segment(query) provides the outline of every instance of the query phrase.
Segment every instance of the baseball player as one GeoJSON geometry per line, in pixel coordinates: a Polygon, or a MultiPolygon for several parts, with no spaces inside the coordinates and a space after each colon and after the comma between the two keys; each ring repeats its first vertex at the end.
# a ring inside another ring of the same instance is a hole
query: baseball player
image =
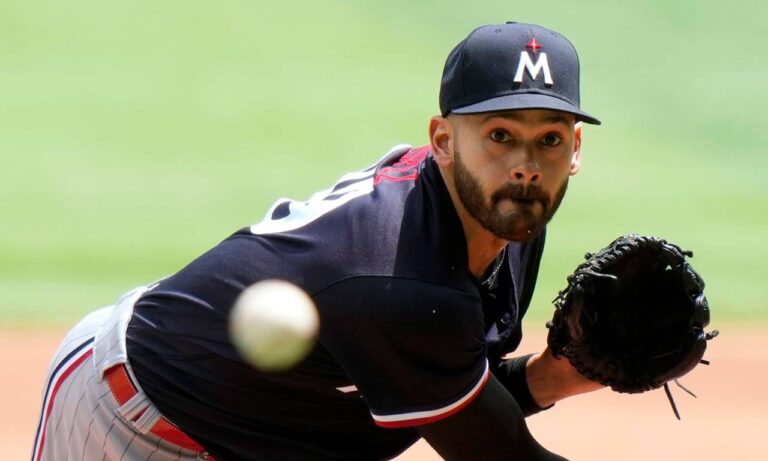
{"type": "Polygon", "coordinates": [[[523,417],[549,407],[562,398],[601,387],[549,352],[504,360],[521,342],[521,321],[531,300],[545,239],[545,226],[561,204],[569,178],[580,170],[581,122],[600,124],[579,106],[579,62],[574,46],[560,34],[537,25],[508,23],[478,27],[454,48],[446,60],[439,96],[441,114],[429,120],[429,144],[422,147],[397,146],[369,168],[344,175],[336,184],[304,201],[278,200],[260,223],[241,229],[168,278],[127,293],[115,305],[91,313],[68,334],[51,363],[32,460],[195,460],[390,459],[423,437],[446,459],[563,459],[540,446],[529,433],[523,417]],[[285,372],[265,373],[247,365],[234,349],[227,332],[228,314],[240,291],[257,281],[276,278],[291,281],[310,294],[320,313],[321,331],[312,353],[297,366],[285,372]]]}

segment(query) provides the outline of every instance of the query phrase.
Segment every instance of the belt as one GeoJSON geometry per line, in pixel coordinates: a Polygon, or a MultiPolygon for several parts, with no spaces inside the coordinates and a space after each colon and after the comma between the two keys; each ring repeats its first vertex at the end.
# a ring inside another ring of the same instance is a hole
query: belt
{"type": "MultiPolygon", "coordinates": [[[[200,457],[207,460],[215,460],[205,450],[201,445],[192,439],[172,423],[162,416],[149,431],[151,433],[170,443],[180,447],[200,453],[200,457]]],[[[138,393],[137,388],[132,381],[124,364],[119,364],[110,368],[104,372],[104,376],[112,393],[120,405],[124,404],[138,393]]]]}

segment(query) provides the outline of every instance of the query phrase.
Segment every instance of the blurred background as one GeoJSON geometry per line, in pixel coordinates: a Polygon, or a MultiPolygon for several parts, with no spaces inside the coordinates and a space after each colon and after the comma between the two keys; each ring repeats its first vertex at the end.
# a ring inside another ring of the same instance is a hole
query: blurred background
{"type": "Polygon", "coordinates": [[[437,94],[443,63],[450,49],[478,24],[511,20],[539,23],[564,33],[578,47],[582,63],[582,107],[602,120],[603,127],[585,126],[582,168],[552,224],[532,314],[533,322],[549,316],[552,298],[585,252],[597,250],[623,232],[657,234],[695,251],[694,266],[704,275],[715,320],[767,320],[768,268],[768,182],[763,177],[768,166],[768,76],[766,3],[680,0],[632,2],[590,1],[483,2],[437,1],[234,1],[34,2],[3,0],[0,6],[0,322],[6,326],[68,325],[91,309],[113,302],[123,291],[174,272],[238,228],[259,221],[272,201],[281,196],[302,199],[334,182],[342,173],[368,166],[396,143],[426,144],[428,118],[437,112],[437,94]]]}
{"type": "MultiPolygon", "coordinates": [[[[768,377],[768,347],[763,330],[768,324],[768,243],[765,236],[768,225],[768,53],[768,3],[758,0],[729,2],[706,0],[472,2],[451,0],[327,1],[193,1],[71,2],[0,0],[0,397],[0,406],[15,416],[0,426],[0,443],[9,459],[24,459],[31,448],[46,366],[63,333],[86,312],[114,302],[121,293],[174,272],[239,228],[258,222],[277,197],[303,199],[330,185],[343,173],[369,166],[396,143],[427,144],[428,118],[438,112],[438,89],[445,56],[477,25],[511,20],[538,23],[562,32],[576,45],[582,61],[582,107],[603,121],[603,126],[584,126],[583,164],[549,229],[548,244],[526,329],[522,353],[540,350],[553,298],[586,251],[596,251],[621,234],[632,232],[659,235],[694,251],[693,264],[706,280],[714,327],[724,331],[707,352],[713,366],[699,368],[683,381],[702,398],[677,397],[685,421],[674,420],[662,391],[629,397],[608,392],[557,404],[559,408],[529,422],[543,444],[574,459],[604,460],[691,459],[763,459],[768,447],[762,434],[768,402],[763,384],[768,377]]],[[[404,460],[436,459],[422,442],[404,460]]]]}

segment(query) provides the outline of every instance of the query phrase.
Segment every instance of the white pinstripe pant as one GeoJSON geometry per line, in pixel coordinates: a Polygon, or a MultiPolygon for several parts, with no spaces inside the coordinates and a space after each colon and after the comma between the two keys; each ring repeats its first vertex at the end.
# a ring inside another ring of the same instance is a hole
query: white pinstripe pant
{"type": "Polygon", "coordinates": [[[107,461],[170,460],[188,461],[208,458],[207,454],[193,451],[171,444],[148,431],[162,416],[141,390],[124,405],[119,405],[103,376],[104,371],[117,364],[124,363],[135,384],[136,382],[126,358],[125,331],[136,300],[147,288],[141,287],[128,293],[114,306],[103,308],[91,313],[75,326],[64,339],[50,365],[43,393],[43,405],[31,461],[107,461]],[[132,415],[140,413],[140,417],[132,422],[132,415]]]}

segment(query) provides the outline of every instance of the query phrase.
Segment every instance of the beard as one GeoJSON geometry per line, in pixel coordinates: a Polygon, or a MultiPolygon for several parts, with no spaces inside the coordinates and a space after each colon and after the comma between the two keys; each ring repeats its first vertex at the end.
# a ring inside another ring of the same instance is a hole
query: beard
{"type": "Polygon", "coordinates": [[[557,211],[567,190],[568,178],[566,177],[554,197],[550,197],[540,186],[533,184],[522,185],[513,183],[507,184],[492,193],[489,204],[485,199],[480,183],[466,167],[461,160],[460,153],[456,149],[454,163],[454,175],[456,191],[462,204],[469,214],[487,230],[502,239],[512,241],[526,241],[538,236],[557,211]],[[501,211],[501,205],[504,200],[512,203],[511,210],[501,211]],[[540,212],[536,210],[536,204],[540,205],[540,212]]]}

